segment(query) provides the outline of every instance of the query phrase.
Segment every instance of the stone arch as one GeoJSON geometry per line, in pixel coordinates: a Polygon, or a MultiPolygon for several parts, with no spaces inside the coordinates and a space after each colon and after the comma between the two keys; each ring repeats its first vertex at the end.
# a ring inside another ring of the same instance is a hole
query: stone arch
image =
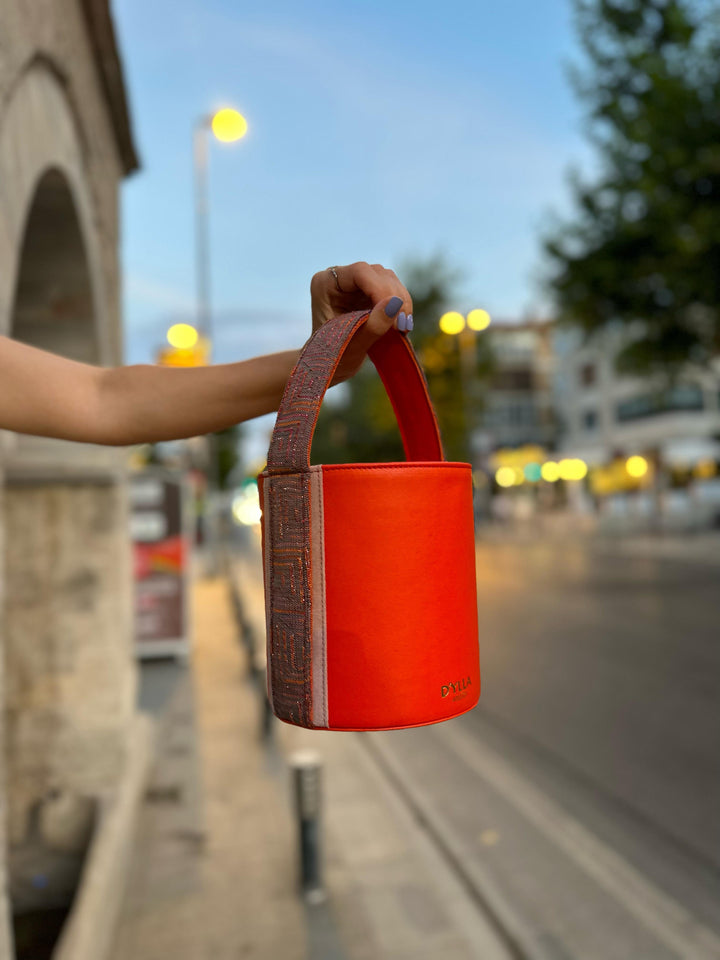
{"type": "Polygon", "coordinates": [[[21,273],[21,259],[26,252],[23,238],[32,236],[34,227],[53,202],[66,204],[69,216],[67,222],[69,231],[74,231],[83,249],[92,305],[92,322],[97,349],[93,359],[104,365],[116,360],[108,332],[112,326],[106,315],[107,303],[102,264],[101,244],[79,120],[59,75],[44,58],[36,58],[28,66],[12,89],[4,107],[0,129],[0,183],[13,184],[13,189],[4,196],[3,213],[0,225],[0,333],[10,334],[17,281],[21,273]]]}
{"type": "Polygon", "coordinates": [[[74,201],[68,182],[61,170],[52,167],[42,174],[38,182],[26,220],[15,284],[9,333],[16,339],[70,358],[95,364],[100,360],[95,322],[95,306],[87,256],[74,201]]]}

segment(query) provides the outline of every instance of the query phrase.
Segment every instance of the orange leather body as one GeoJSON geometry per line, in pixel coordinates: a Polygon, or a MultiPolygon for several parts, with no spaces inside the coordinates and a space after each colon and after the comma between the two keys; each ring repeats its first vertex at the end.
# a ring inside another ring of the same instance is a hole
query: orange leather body
{"type": "Polygon", "coordinates": [[[480,688],[471,469],[469,464],[436,462],[426,463],[323,465],[324,533],[326,606],[328,715],[330,729],[371,729],[415,726],[439,721],[469,710],[477,703],[480,688]]]}

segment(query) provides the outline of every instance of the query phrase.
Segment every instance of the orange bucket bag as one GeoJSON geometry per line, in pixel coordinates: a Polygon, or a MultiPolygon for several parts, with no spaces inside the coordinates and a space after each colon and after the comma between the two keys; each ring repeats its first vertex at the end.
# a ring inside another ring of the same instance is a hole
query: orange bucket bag
{"type": "Polygon", "coordinates": [[[438,425],[421,368],[407,337],[392,328],[368,351],[389,395],[399,424],[407,461],[310,466],[311,445],[320,405],[345,348],[370,311],[354,311],[328,321],[309,339],[288,381],[271,439],[266,470],[259,476],[268,654],[268,691],[273,711],[281,720],[307,728],[341,730],[381,730],[430,724],[458,716],[476,705],[480,690],[471,465],[444,460],[438,425]]]}

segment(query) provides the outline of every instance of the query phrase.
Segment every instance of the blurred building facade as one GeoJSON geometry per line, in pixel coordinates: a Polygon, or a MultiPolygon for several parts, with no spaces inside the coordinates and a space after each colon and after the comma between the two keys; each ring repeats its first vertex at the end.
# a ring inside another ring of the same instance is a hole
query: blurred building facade
{"type": "MultiPolygon", "coordinates": [[[[112,803],[122,783],[133,748],[135,675],[131,646],[130,562],[123,455],[116,451],[0,433],[0,558],[0,600],[4,675],[2,685],[3,752],[0,821],[7,827],[0,867],[0,957],[13,957],[6,888],[16,908],[51,906],[62,894],[63,874],[53,875],[54,854],[77,855],[97,810],[112,803]]],[[[5,0],[0,6],[0,309],[0,333],[79,360],[108,366],[122,362],[118,251],[118,190],[121,180],[137,167],[118,53],[107,0],[5,0]]]]}
{"type": "MultiPolygon", "coordinates": [[[[557,328],[553,337],[556,366],[554,385],[561,455],[581,458],[592,468],[639,455],[660,467],[665,474],[663,495],[668,508],[687,513],[694,510],[699,521],[710,519],[720,510],[720,492],[713,465],[720,461],[720,361],[711,369],[690,368],[673,383],[660,374],[646,378],[619,375],[614,359],[625,344],[628,334],[622,327],[606,329],[587,338],[579,331],[557,328]]],[[[621,509],[627,497],[619,490],[616,506],[621,509]]]]}
{"type": "Polygon", "coordinates": [[[493,361],[493,370],[487,382],[483,384],[483,408],[479,416],[479,427],[476,432],[474,446],[485,454],[501,448],[515,448],[526,445],[552,446],[555,436],[555,424],[553,390],[554,361],[551,325],[547,322],[518,322],[496,322],[480,335],[488,339],[493,361]]]}

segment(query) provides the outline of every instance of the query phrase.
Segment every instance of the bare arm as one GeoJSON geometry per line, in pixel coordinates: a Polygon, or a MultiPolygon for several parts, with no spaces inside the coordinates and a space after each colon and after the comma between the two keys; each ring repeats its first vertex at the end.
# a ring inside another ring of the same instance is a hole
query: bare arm
{"type": "Polygon", "coordinates": [[[299,350],[291,350],[257,357],[243,362],[194,368],[168,368],[149,366],[129,366],[103,371],[99,392],[101,433],[106,439],[94,442],[125,444],[175,439],[212,432],[277,410],[288,378],[299,356],[299,350]]]}
{"type": "MultiPolygon", "coordinates": [[[[218,430],[277,410],[288,378],[300,352],[296,349],[257,357],[242,362],[195,368],[176,368],[142,365],[104,369],[60,357],[5,337],[0,337],[0,429],[78,441],[117,446],[184,438],[218,430]]],[[[333,383],[347,379],[357,372],[370,346],[404,315],[399,308],[411,309],[409,293],[391,270],[361,262],[316,274],[311,284],[314,331],[333,316],[353,309],[370,309],[369,321],[356,333],[342,358],[333,383]]]]}
{"type": "Polygon", "coordinates": [[[63,358],[0,336],[0,427],[18,432],[100,444],[119,445],[183,438],[216,430],[277,410],[286,381],[300,353],[295,349],[236,363],[196,368],[171,368],[143,365],[103,369],[63,358]]]}

